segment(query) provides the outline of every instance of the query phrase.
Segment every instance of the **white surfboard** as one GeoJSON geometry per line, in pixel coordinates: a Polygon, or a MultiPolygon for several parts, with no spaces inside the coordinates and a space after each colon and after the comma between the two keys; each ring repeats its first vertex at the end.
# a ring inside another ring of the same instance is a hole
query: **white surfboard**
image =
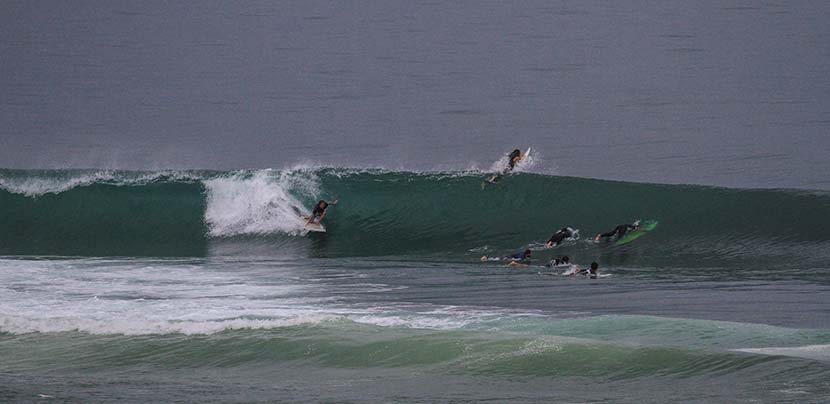
{"type": "Polygon", "coordinates": [[[313,222],[309,224],[306,224],[304,228],[309,231],[312,232],[321,232],[325,233],[326,231],[325,227],[321,224],[316,222],[313,222]]]}
{"type": "MultiPolygon", "coordinates": [[[[318,222],[317,221],[313,221],[313,222],[305,224],[304,229],[310,232],[326,232],[326,230],[324,226],[318,222]]],[[[310,216],[303,216],[302,219],[304,221],[308,221],[309,217],[310,216]]]]}
{"type": "Polygon", "coordinates": [[[525,162],[529,155],[531,151],[532,147],[528,147],[527,151],[522,155],[521,162],[525,162]]]}

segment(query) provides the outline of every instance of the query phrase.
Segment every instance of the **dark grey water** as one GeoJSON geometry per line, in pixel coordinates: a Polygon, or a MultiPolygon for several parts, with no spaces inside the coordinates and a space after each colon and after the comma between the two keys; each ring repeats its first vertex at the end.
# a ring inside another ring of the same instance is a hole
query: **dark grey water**
{"type": "Polygon", "coordinates": [[[665,183],[698,183],[745,187],[829,188],[830,116],[830,7],[823,3],[728,1],[638,3],[634,2],[274,2],[9,2],[0,9],[0,122],[0,166],[36,168],[278,168],[301,163],[419,170],[485,168],[509,149],[531,145],[538,151],[537,172],[665,183]]]}

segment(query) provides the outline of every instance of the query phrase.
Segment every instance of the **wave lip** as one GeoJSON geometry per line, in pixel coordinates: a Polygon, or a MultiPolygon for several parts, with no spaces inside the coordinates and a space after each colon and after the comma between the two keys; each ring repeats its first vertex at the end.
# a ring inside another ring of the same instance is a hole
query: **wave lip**
{"type": "Polygon", "coordinates": [[[134,172],[111,170],[76,170],[20,171],[4,170],[0,169],[0,188],[12,193],[32,197],[36,197],[51,194],[58,194],[82,187],[100,184],[123,186],[134,186],[145,185],[157,182],[195,182],[204,177],[201,173],[193,172],[167,170],[152,172],[134,172]]]}

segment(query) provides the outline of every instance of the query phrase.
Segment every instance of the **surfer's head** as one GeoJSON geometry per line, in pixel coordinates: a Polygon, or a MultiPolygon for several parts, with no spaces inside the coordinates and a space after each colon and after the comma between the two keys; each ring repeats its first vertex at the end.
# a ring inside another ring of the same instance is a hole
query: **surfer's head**
{"type": "Polygon", "coordinates": [[[523,253],[522,257],[525,258],[527,258],[531,256],[532,255],[532,251],[530,249],[526,249],[523,253]]]}
{"type": "Polygon", "coordinates": [[[569,256],[563,256],[562,261],[562,262],[567,264],[568,262],[569,264],[569,256]]]}
{"type": "Polygon", "coordinates": [[[598,268],[598,263],[596,262],[592,262],[590,266],[590,271],[595,274],[598,268]]]}
{"type": "Polygon", "coordinates": [[[325,209],[328,205],[327,201],[321,200],[318,202],[318,206],[321,208],[325,209]]]}

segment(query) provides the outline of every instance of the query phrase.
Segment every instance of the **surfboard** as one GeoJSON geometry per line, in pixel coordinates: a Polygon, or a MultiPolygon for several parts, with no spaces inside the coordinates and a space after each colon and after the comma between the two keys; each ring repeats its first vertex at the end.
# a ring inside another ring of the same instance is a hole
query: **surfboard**
{"type": "Polygon", "coordinates": [[[306,224],[304,228],[310,232],[320,232],[325,233],[326,231],[325,227],[321,224],[316,222],[312,222],[314,223],[306,224]]]}
{"type": "Polygon", "coordinates": [[[625,236],[620,239],[616,241],[616,245],[623,245],[631,242],[645,235],[649,232],[653,230],[658,225],[659,221],[651,221],[645,223],[638,229],[626,234],[625,236]]]}
{"type": "MultiPolygon", "coordinates": [[[[326,231],[325,227],[321,224],[319,222],[313,221],[315,222],[305,224],[304,229],[310,232],[321,232],[325,233],[326,231]]],[[[304,221],[308,221],[309,217],[310,216],[302,216],[302,220],[304,221]]]]}
{"type": "Polygon", "coordinates": [[[521,163],[525,161],[528,157],[531,151],[532,147],[528,147],[527,151],[523,154],[521,159],[519,162],[521,163]]]}

